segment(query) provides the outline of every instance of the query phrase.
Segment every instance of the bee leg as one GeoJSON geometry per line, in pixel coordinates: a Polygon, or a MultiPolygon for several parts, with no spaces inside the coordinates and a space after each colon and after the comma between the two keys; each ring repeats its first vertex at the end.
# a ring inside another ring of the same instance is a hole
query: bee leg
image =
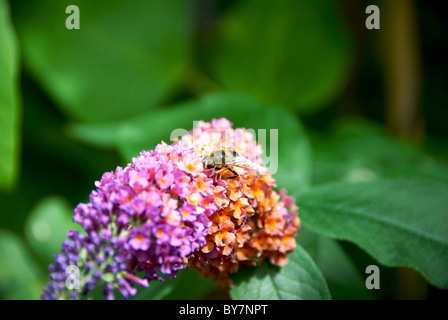
{"type": "Polygon", "coordinates": [[[216,172],[217,176],[217,180],[221,180],[222,177],[222,173],[224,169],[222,168],[217,171],[216,172]]]}
{"type": "Polygon", "coordinates": [[[239,174],[233,170],[233,169],[229,167],[230,168],[226,168],[234,174],[234,176],[226,178],[229,179],[234,179],[240,176],[239,175],[239,174]]]}

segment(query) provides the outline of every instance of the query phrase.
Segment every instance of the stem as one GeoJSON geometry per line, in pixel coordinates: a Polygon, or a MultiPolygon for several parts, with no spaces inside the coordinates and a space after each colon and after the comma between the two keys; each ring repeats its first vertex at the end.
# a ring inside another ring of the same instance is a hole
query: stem
{"type": "Polygon", "coordinates": [[[387,103],[386,115],[388,125],[392,132],[403,138],[418,141],[422,139],[424,134],[423,119],[420,111],[421,75],[421,67],[420,47],[415,6],[414,0],[395,0],[393,1],[385,1],[381,13],[384,13],[384,23],[381,24],[381,32],[383,36],[385,70],[386,94],[386,105],[387,103]]]}

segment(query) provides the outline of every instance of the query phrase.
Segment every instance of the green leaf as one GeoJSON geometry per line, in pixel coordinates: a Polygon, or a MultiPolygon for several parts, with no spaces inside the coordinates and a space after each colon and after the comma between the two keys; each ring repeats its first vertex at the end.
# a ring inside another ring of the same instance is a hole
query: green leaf
{"type": "Polygon", "coordinates": [[[7,299],[39,299],[43,285],[40,281],[42,275],[35,262],[29,254],[22,239],[9,231],[4,230],[0,230],[0,296],[7,299]]]}
{"type": "Polygon", "coordinates": [[[230,292],[232,298],[239,300],[310,300],[331,299],[326,282],[322,274],[306,251],[302,247],[297,246],[294,252],[289,255],[289,263],[285,266],[280,268],[264,262],[260,267],[247,267],[238,272],[234,278],[234,286],[230,292]]]}
{"type": "Polygon", "coordinates": [[[67,232],[70,230],[81,230],[80,226],[72,221],[73,209],[65,199],[57,196],[51,196],[41,200],[33,209],[25,223],[25,233],[27,240],[37,257],[41,260],[44,265],[54,262],[54,255],[60,251],[63,240],[67,238],[67,232]]]}
{"type": "Polygon", "coordinates": [[[307,1],[285,0],[273,1],[263,0],[237,2],[224,17],[216,43],[208,55],[208,65],[217,81],[232,90],[249,93],[264,102],[277,103],[293,107],[301,111],[317,110],[330,102],[344,87],[350,71],[354,55],[352,41],[335,2],[330,0],[320,1],[307,1]]]}
{"type": "Polygon", "coordinates": [[[205,279],[201,278],[198,272],[194,270],[188,269],[183,269],[185,270],[180,270],[176,278],[175,286],[171,292],[163,298],[166,300],[201,300],[209,298],[207,295],[212,291],[218,289],[218,283],[210,279],[211,278],[205,279]]]}
{"type": "Polygon", "coordinates": [[[0,145],[0,188],[5,189],[11,189],[14,185],[18,175],[19,151],[19,139],[20,107],[18,86],[19,64],[19,50],[16,36],[11,22],[8,2],[4,0],[0,0],[0,93],[0,130],[1,134],[0,145]]]}
{"type": "Polygon", "coordinates": [[[165,282],[152,281],[149,288],[143,288],[138,292],[136,296],[133,300],[160,300],[164,298],[169,294],[171,293],[175,286],[175,281],[173,280],[167,280],[169,281],[165,282]]]}
{"type": "Polygon", "coordinates": [[[322,273],[327,282],[331,295],[334,300],[348,300],[373,299],[374,295],[366,288],[364,279],[359,271],[338,242],[327,237],[314,233],[306,228],[302,228],[297,237],[298,242],[310,255],[322,273]]]}
{"type": "Polygon", "coordinates": [[[384,177],[422,177],[439,180],[448,183],[448,164],[434,159],[425,154],[416,146],[401,140],[396,139],[387,135],[383,127],[361,119],[346,119],[336,123],[329,133],[315,136],[313,140],[314,162],[313,182],[317,184],[332,181],[343,181],[358,182],[371,180],[384,177]]]}
{"type": "MultiPolygon", "coordinates": [[[[143,288],[139,287],[136,295],[128,300],[159,300],[163,299],[172,292],[175,287],[178,280],[176,279],[171,279],[164,282],[158,281],[151,281],[149,288],[143,288]]],[[[117,293],[115,297],[121,300],[126,300],[121,295],[117,293]]]]}
{"type": "Polygon", "coordinates": [[[305,227],[333,238],[347,240],[355,243],[368,252],[381,263],[387,266],[404,266],[414,268],[422,273],[435,287],[448,288],[448,224],[448,212],[447,208],[448,198],[448,186],[439,182],[422,179],[379,179],[368,182],[358,183],[338,183],[319,186],[304,192],[296,194],[300,212],[301,221],[305,227]]]}
{"type": "Polygon", "coordinates": [[[67,1],[37,0],[30,3],[15,3],[13,9],[15,21],[22,44],[25,65],[49,94],[69,116],[86,121],[106,121],[135,115],[157,106],[176,88],[184,75],[190,55],[191,11],[186,1],[180,0],[167,1],[161,0],[148,1],[144,0],[133,1],[131,6],[120,0],[100,1],[79,0],[75,1],[67,1]],[[77,5],[79,9],[80,29],[67,30],[65,21],[71,15],[65,12],[68,5],[77,5]]]}
{"type": "Polygon", "coordinates": [[[110,122],[106,123],[70,123],[64,126],[64,130],[66,135],[71,138],[78,140],[97,147],[106,148],[112,148],[116,147],[117,143],[116,131],[119,126],[120,128],[121,122],[110,122]]]}

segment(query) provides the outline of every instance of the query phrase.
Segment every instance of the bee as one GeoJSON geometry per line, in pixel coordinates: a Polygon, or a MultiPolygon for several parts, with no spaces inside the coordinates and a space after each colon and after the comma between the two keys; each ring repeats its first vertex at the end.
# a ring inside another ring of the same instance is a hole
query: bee
{"type": "Polygon", "coordinates": [[[240,155],[230,147],[228,142],[225,138],[225,131],[223,131],[217,145],[215,147],[211,153],[202,157],[203,165],[205,169],[210,169],[214,168],[217,172],[220,180],[222,176],[227,171],[233,174],[225,179],[233,179],[238,177],[240,175],[231,167],[238,167],[256,171],[261,174],[265,170],[260,166],[240,155]]]}

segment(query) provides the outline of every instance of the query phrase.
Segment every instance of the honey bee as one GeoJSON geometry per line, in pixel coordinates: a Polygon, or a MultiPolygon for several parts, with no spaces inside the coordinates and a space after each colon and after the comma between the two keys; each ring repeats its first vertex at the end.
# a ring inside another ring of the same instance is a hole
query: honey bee
{"type": "Polygon", "coordinates": [[[260,166],[240,155],[229,146],[229,142],[225,138],[225,131],[223,131],[217,145],[215,147],[211,153],[202,157],[203,165],[205,169],[210,169],[214,168],[217,172],[219,180],[226,171],[230,171],[233,175],[226,178],[227,179],[233,179],[238,177],[240,175],[231,167],[238,167],[256,171],[259,173],[263,173],[264,169],[260,166]]]}

